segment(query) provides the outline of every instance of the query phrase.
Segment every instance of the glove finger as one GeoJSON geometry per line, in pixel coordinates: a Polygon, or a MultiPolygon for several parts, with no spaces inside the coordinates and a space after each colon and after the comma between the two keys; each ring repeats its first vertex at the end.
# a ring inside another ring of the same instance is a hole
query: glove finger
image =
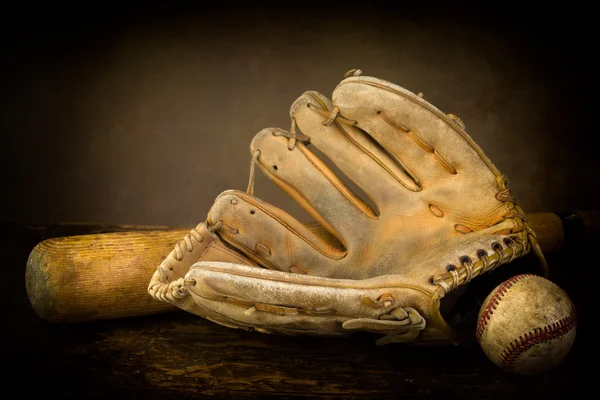
{"type": "Polygon", "coordinates": [[[332,114],[333,105],[330,99],[316,92],[306,92],[295,101],[290,110],[290,115],[302,132],[310,137],[310,144],[316,147],[368,196],[380,212],[393,197],[394,202],[407,202],[405,187],[415,192],[421,189],[418,185],[392,157],[367,134],[356,127],[336,121],[328,125],[326,114],[332,114]]]}
{"type": "Polygon", "coordinates": [[[322,152],[377,205],[379,209],[392,198],[397,202],[404,191],[401,185],[413,191],[419,190],[419,186],[396,162],[387,152],[375,143],[371,137],[357,128],[337,121],[329,125],[324,122],[327,118],[320,113],[331,113],[334,107],[331,101],[326,97],[316,92],[306,92],[295,101],[290,110],[290,115],[302,132],[310,137],[310,143],[316,147],[322,152]]]}
{"type": "Polygon", "coordinates": [[[280,129],[270,128],[259,132],[253,140],[250,147],[252,154],[259,150],[260,154],[257,160],[257,164],[268,177],[302,206],[315,220],[323,225],[335,237],[342,243],[350,242],[357,225],[378,219],[375,211],[351,190],[347,186],[326,164],[302,143],[296,143],[291,151],[288,146],[288,139],[284,135],[288,133],[280,129]]]}
{"type": "Polygon", "coordinates": [[[319,265],[319,274],[335,273],[334,262],[344,257],[346,253],[339,242],[335,240],[329,235],[317,234],[314,229],[308,228],[290,215],[278,208],[244,192],[231,190],[223,193],[217,198],[208,215],[208,221],[211,225],[221,221],[223,226],[216,232],[221,239],[242,252],[261,265],[271,269],[287,271],[302,274],[314,273],[305,266],[310,265],[319,265]]]}
{"type": "Polygon", "coordinates": [[[358,76],[348,78],[341,82],[334,91],[333,99],[344,117],[357,121],[360,128],[364,130],[385,148],[400,159],[416,176],[424,185],[432,181],[439,182],[440,179],[448,179],[459,171],[462,173],[488,171],[492,174],[496,169],[457,121],[451,118],[426,101],[405,89],[394,84],[375,78],[358,76]]]}

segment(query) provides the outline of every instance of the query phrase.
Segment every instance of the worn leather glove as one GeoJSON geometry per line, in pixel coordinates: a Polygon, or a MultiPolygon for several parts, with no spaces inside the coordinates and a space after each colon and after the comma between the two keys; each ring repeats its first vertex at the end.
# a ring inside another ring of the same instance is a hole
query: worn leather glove
{"type": "Polygon", "coordinates": [[[418,340],[456,341],[457,335],[440,314],[440,299],[479,276],[528,253],[532,247],[543,262],[543,257],[524,213],[513,198],[506,179],[473,140],[458,117],[444,113],[419,96],[392,83],[377,78],[361,76],[360,70],[351,70],[333,92],[333,101],[316,92],[305,92],[290,109],[291,131],[275,128],[263,129],[251,142],[251,177],[247,192],[231,190],[219,195],[204,221],[185,238],[159,266],[148,288],[152,295],[224,326],[290,334],[345,335],[357,330],[384,334],[377,344],[418,340]],[[299,203],[314,219],[313,224],[303,225],[288,213],[253,196],[254,165],[299,203]],[[327,164],[310,149],[315,146],[366,194],[365,199],[353,192],[327,164]]]}

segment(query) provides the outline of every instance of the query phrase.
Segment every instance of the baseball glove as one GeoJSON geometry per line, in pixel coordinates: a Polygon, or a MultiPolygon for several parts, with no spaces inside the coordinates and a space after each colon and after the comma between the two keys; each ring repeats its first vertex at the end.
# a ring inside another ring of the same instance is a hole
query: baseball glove
{"type": "Polygon", "coordinates": [[[225,326],[272,333],[344,336],[357,330],[384,334],[376,343],[419,341],[456,341],[457,334],[440,314],[440,299],[479,276],[533,250],[543,262],[543,256],[522,209],[517,205],[506,180],[470,136],[460,118],[442,112],[421,97],[399,86],[377,78],[361,76],[360,70],[351,70],[333,92],[333,101],[316,92],[306,92],[290,107],[291,130],[271,128],[259,132],[250,143],[252,159],[248,191],[227,191],[218,196],[206,219],[177,244],[154,274],[148,288],[150,295],[225,326]],[[303,224],[284,211],[253,196],[255,165],[295,200],[315,219],[312,224],[303,224]],[[311,149],[314,145],[365,193],[366,199],[358,195],[311,149]]]}

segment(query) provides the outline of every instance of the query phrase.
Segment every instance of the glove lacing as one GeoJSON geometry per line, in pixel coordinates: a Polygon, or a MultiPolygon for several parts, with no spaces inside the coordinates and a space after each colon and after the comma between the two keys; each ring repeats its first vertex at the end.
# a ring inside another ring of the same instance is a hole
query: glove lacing
{"type": "MultiPolygon", "coordinates": [[[[475,255],[478,260],[474,262],[468,255],[464,255],[459,258],[459,267],[453,264],[448,265],[445,272],[434,276],[430,279],[430,283],[441,287],[444,295],[459,286],[467,283],[475,277],[492,270],[503,264],[510,263],[516,258],[528,253],[532,249],[540,264],[542,275],[548,276],[548,265],[537,240],[537,236],[530,226],[529,221],[521,207],[519,206],[508,187],[508,181],[504,175],[499,175],[496,179],[501,190],[495,195],[498,200],[507,203],[510,210],[491,226],[496,225],[509,219],[514,221],[517,227],[496,232],[495,235],[507,235],[501,243],[496,241],[491,243],[491,247],[494,252],[490,257],[485,249],[478,249],[475,255]],[[517,235],[523,232],[527,233],[524,235],[517,235]]],[[[489,225],[472,228],[456,224],[455,230],[464,234],[491,227],[489,225]]]]}
{"type": "MultiPolygon", "coordinates": [[[[185,297],[188,293],[185,284],[195,284],[195,281],[185,281],[183,277],[167,283],[168,278],[162,264],[157,267],[158,268],[153,276],[148,289],[149,293],[156,299],[171,303],[173,303],[185,297]]],[[[199,244],[204,241],[204,237],[199,233],[195,227],[187,233],[181,241],[175,245],[169,256],[174,258],[178,263],[184,260],[184,250],[191,253],[194,249],[194,241],[199,244]]],[[[214,224],[210,225],[206,223],[209,233],[212,234],[222,226],[222,221],[218,221],[214,224]]]]}

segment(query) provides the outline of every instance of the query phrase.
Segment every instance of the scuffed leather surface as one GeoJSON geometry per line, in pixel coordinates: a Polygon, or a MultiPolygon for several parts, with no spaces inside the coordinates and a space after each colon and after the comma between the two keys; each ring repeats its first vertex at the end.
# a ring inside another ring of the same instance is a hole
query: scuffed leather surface
{"type": "MultiPolygon", "coordinates": [[[[463,255],[476,260],[478,251],[493,256],[492,243],[500,243],[519,222],[503,217],[512,210],[512,204],[497,199],[500,173],[460,124],[420,97],[394,84],[375,78],[357,76],[344,79],[334,91],[332,100],[316,92],[306,92],[291,106],[290,115],[301,132],[310,137],[310,144],[295,141],[293,147],[281,128],[266,128],[255,136],[250,147],[251,154],[261,151],[256,163],[265,175],[298,202],[334,240],[325,240],[284,211],[250,194],[234,190],[227,191],[218,196],[208,215],[207,224],[224,223],[216,233],[220,239],[252,261],[232,263],[248,265],[254,263],[272,271],[237,265],[201,258],[188,271],[186,289],[200,306],[212,310],[211,319],[229,326],[252,327],[267,331],[337,335],[346,332],[342,325],[347,321],[364,318],[366,328],[386,319],[395,308],[413,308],[427,320],[427,328],[451,337],[453,333],[439,313],[439,300],[446,292],[431,282],[432,277],[445,271],[448,264],[459,265],[463,255]],[[374,207],[350,190],[336,174],[310,149],[315,146],[364,192],[374,207]],[[336,105],[342,116],[327,127],[324,122],[336,105]],[[458,225],[474,231],[466,234],[454,228],[458,225]],[[341,118],[356,121],[356,126],[341,122],[341,118]]],[[[388,330],[402,333],[402,327],[397,326],[388,330]]]]}

